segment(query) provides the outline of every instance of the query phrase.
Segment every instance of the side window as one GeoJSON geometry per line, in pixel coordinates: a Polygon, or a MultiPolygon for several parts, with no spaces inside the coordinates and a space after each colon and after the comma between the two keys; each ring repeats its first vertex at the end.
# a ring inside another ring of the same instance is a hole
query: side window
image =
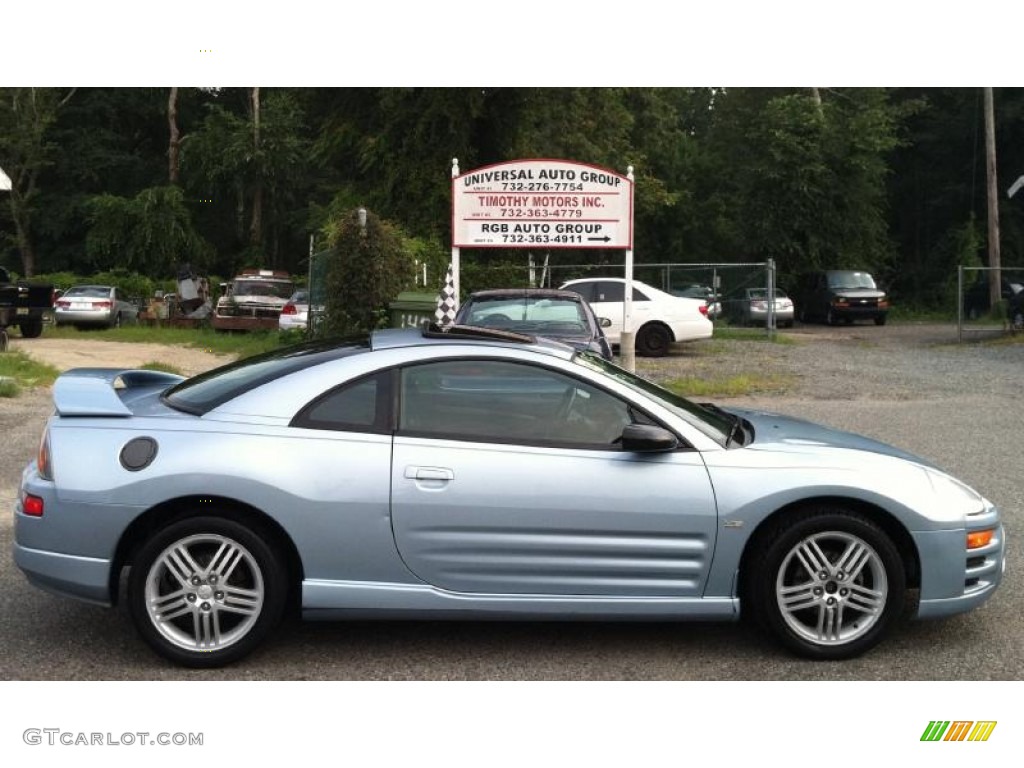
{"type": "Polygon", "coordinates": [[[649,297],[637,289],[633,287],[633,301],[650,301],[649,297]]]}
{"type": "Polygon", "coordinates": [[[647,423],[622,400],[582,381],[538,366],[490,360],[461,360],[430,363],[404,368],[401,375],[401,400],[398,430],[408,434],[459,440],[615,449],[625,426],[636,421],[647,423]]]}
{"type": "Polygon", "coordinates": [[[584,300],[589,302],[594,300],[594,292],[595,284],[591,282],[583,283],[571,285],[567,289],[575,292],[582,296],[584,300]]]}
{"type": "Polygon", "coordinates": [[[390,433],[390,388],[391,375],[389,371],[369,376],[327,392],[314,400],[302,409],[292,421],[291,426],[315,429],[379,433],[390,433]]]}
{"type": "Polygon", "coordinates": [[[624,284],[616,282],[609,282],[603,281],[596,284],[596,295],[593,301],[600,302],[624,302],[624,284]]]}

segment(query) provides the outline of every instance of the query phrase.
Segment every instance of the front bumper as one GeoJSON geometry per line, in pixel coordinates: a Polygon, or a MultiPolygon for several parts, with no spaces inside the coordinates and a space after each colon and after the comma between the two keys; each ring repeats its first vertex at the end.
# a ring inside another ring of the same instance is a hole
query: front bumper
{"type": "Polygon", "coordinates": [[[919,551],[922,565],[920,599],[917,614],[918,618],[939,618],[973,610],[987,601],[994,593],[1001,581],[1005,570],[1005,531],[994,508],[990,508],[985,514],[969,517],[966,529],[946,531],[917,532],[913,535],[919,551]],[[966,533],[995,528],[995,535],[987,546],[970,550],[966,549],[966,533]]]}

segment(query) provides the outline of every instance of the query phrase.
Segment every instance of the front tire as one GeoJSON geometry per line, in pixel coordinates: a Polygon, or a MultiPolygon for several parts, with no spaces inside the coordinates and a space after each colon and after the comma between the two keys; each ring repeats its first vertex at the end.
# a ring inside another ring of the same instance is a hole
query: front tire
{"type": "Polygon", "coordinates": [[[866,516],[839,508],[824,507],[807,510],[784,520],[761,541],[745,580],[745,599],[758,622],[797,655],[819,660],[840,660],[859,655],[881,642],[903,610],[906,584],[902,559],[887,534],[866,516]]]}
{"type": "Polygon", "coordinates": [[[128,580],[128,600],[133,622],[145,641],[159,654],[176,663],[195,668],[217,667],[234,662],[251,652],[277,626],[285,607],[287,591],[287,572],[279,553],[268,543],[271,539],[227,517],[208,516],[183,519],[166,527],[144,543],[134,559],[128,580]]]}
{"type": "Polygon", "coordinates": [[[672,338],[671,333],[667,327],[656,323],[649,323],[641,328],[636,337],[636,350],[640,355],[650,357],[659,357],[664,356],[668,353],[672,338]]]}

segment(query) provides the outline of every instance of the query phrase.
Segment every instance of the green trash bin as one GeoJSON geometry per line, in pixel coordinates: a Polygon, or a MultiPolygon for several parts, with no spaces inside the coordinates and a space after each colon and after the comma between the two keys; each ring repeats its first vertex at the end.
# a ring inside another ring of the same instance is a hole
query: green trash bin
{"type": "Polygon", "coordinates": [[[435,320],[435,313],[437,306],[437,294],[430,293],[407,291],[399,294],[389,305],[391,328],[418,328],[435,320]]]}

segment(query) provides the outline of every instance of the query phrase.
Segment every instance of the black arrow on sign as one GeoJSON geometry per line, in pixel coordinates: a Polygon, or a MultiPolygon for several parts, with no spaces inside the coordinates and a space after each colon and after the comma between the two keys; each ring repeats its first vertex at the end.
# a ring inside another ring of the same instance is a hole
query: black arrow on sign
{"type": "Polygon", "coordinates": [[[603,237],[587,237],[588,241],[602,241],[607,242],[611,240],[610,236],[605,236],[603,237]]]}

